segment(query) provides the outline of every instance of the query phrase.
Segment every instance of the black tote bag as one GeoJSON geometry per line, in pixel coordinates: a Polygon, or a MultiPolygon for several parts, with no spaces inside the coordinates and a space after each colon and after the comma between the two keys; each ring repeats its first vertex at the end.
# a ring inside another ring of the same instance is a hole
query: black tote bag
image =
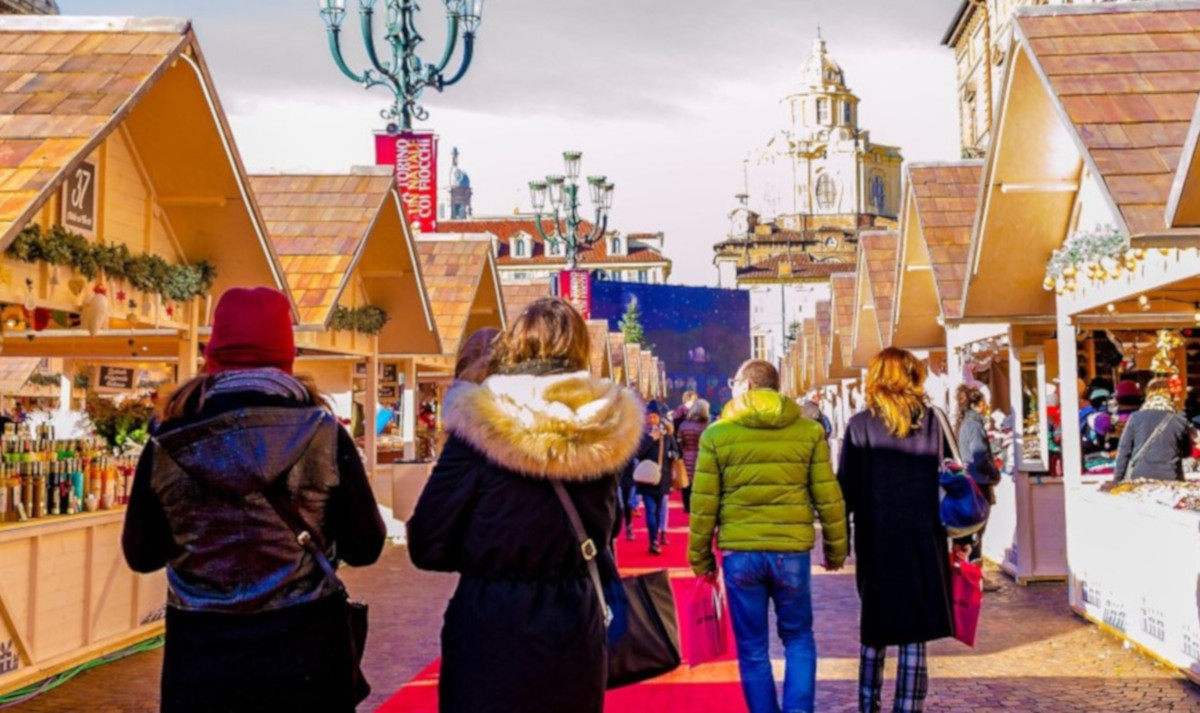
{"type": "Polygon", "coordinates": [[[553,485],[579,542],[601,610],[605,615],[606,627],[618,623],[608,641],[608,669],[607,686],[609,690],[651,679],[676,669],[682,662],[679,639],[679,626],[673,594],[667,572],[661,571],[621,578],[615,607],[610,607],[604,595],[604,588],[595,559],[599,550],[587,534],[577,510],[562,484],[555,481],[553,485]]]}

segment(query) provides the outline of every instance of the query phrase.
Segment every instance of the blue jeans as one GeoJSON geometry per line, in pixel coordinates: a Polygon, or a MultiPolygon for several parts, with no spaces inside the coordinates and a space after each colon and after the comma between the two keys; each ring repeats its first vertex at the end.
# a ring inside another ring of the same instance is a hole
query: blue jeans
{"type": "Polygon", "coordinates": [[[661,530],[660,511],[662,500],[656,497],[644,497],[643,502],[645,510],[645,516],[646,524],[650,539],[650,543],[652,547],[657,544],[659,535],[661,530]]]}
{"type": "Polygon", "coordinates": [[[735,634],[743,692],[750,713],[810,713],[814,710],[817,654],[813,630],[810,559],[809,553],[740,552],[726,551],[723,555],[724,574],[730,611],[735,634]],[[786,666],[782,710],[777,698],[769,651],[768,605],[774,601],[778,634],[784,645],[786,666]]]}

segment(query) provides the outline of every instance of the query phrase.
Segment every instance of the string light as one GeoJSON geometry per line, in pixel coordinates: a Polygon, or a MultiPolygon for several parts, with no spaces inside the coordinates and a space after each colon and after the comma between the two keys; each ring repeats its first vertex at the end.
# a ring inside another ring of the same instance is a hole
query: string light
{"type": "Polygon", "coordinates": [[[1113,303],[1108,303],[1106,307],[1107,311],[1111,314],[1116,312],[1116,305],[1113,303]]]}
{"type": "Polygon", "coordinates": [[[1138,297],[1138,302],[1139,306],[1142,311],[1149,311],[1151,308],[1150,300],[1148,296],[1143,294],[1138,297]]]}

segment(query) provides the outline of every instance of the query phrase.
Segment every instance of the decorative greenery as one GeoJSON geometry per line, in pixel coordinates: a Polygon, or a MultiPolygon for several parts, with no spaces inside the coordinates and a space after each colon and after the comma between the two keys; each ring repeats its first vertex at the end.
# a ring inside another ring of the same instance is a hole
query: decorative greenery
{"type": "Polygon", "coordinates": [[[127,398],[118,403],[113,399],[108,399],[93,395],[87,399],[86,412],[96,434],[104,440],[114,450],[123,450],[132,444],[143,445],[148,439],[148,426],[154,412],[153,406],[149,401],[127,398]]]}
{"type": "Polygon", "coordinates": [[[625,338],[627,344],[636,344],[646,348],[652,348],[646,344],[644,329],[641,323],[641,315],[636,295],[630,301],[618,325],[625,338]]]}
{"type": "Polygon", "coordinates": [[[90,386],[90,376],[86,370],[79,370],[73,377],[72,382],[73,388],[80,390],[87,390],[90,386]]]}
{"type": "Polygon", "coordinates": [[[26,382],[27,385],[38,387],[56,387],[60,386],[63,376],[59,373],[47,373],[35,372],[30,375],[26,382]]]}
{"type": "Polygon", "coordinates": [[[788,345],[790,345],[796,341],[803,327],[801,322],[797,321],[793,321],[788,326],[785,338],[788,345]]]}
{"type": "Polygon", "coordinates": [[[1057,290],[1060,294],[1074,291],[1077,285],[1076,278],[1082,273],[1092,280],[1097,281],[1119,277],[1123,270],[1133,270],[1144,257],[1144,251],[1140,249],[1131,249],[1128,238],[1113,225],[1102,225],[1090,230],[1077,231],[1068,237],[1061,248],[1054,251],[1046,267],[1045,290],[1057,290]]]}
{"type": "Polygon", "coordinates": [[[45,231],[36,223],[21,231],[8,249],[8,255],[27,263],[44,262],[52,265],[70,267],[90,280],[102,273],[110,279],[126,282],[136,290],[158,295],[168,300],[180,302],[209,294],[216,279],[216,268],[205,260],[192,265],[172,265],[160,256],[143,253],[134,256],[125,244],[94,244],[81,235],[56,225],[45,231]]]}
{"type": "Polygon", "coordinates": [[[329,328],[334,331],[354,331],[365,334],[372,335],[378,334],[389,320],[387,313],[383,309],[372,306],[364,306],[352,309],[338,305],[334,310],[329,323],[329,328]]]}

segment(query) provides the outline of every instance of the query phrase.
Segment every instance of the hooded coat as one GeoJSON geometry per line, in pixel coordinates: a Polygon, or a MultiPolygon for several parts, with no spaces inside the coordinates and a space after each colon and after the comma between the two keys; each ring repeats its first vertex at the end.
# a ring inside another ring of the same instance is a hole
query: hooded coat
{"type": "Polygon", "coordinates": [[[263,494],[270,491],[289,501],[304,520],[323,534],[330,560],[365,566],[377,560],[387,535],[354,442],[325,408],[253,391],[209,397],[194,416],[164,423],[142,453],[134,479],[121,543],[131,569],[147,573],[167,566],[167,632],[162,679],[163,712],[288,710],[326,713],[354,710],[353,661],[341,596],[263,494]]]}
{"type": "Polygon", "coordinates": [[[729,401],[720,420],[703,431],[692,490],[689,561],[697,575],[715,571],[717,565],[711,548],[714,530],[721,550],[804,553],[814,548],[816,537],[814,524],[818,515],[822,524],[825,558],[830,565],[841,565],[848,551],[846,515],[842,495],[831,465],[824,429],[817,422],[802,417],[798,404],[773,390],[757,389],[729,401]]]}
{"type": "Polygon", "coordinates": [[[551,484],[563,483],[592,541],[603,545],[598,559],[602,573],[615,578],[610,544],[617,521],[617,486],[641,439],[643,408],[635,396],[614,384],[580,372],[554,375],[494,375],[481,384],[457,383],[446,395],[443,423],[450,436],[407,525],[409,553],[420,569],[461,573],[458,586],[444,616],[438,709],[443,713],[601,713],[606,685],[605,624],[578,541],[551,484]]]}

